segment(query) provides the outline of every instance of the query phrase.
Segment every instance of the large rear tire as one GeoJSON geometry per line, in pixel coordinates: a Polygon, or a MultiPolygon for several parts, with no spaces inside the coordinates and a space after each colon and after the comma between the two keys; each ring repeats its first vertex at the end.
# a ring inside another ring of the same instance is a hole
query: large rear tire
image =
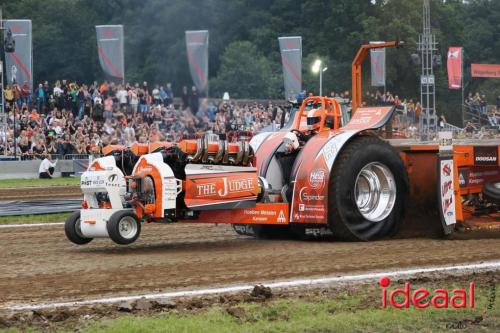
{"type": "Polygon", "coordinates": [[[379,239],[393,235],[401,224],[408,183],[407,174],[404,164],[399,155],[389,144],[377,137],[369,136],[360,136],[352,140],[340,153],[334,165],[333,170],[329,183],[329,225],[335,237],[344,240],[361,240],[365,241],[379,239]]]}
{"type": "Polygon", "coordinates": [[[500,205],[500,181],[496,181],[494,182],[489,182],[484,184],[483,189],[483,196],[490,201],[498,205],[500,205]]]}
{"type": "Polygon", "coordinates": [[[93,238],[85,238],[81,231],[81,226],[80,211],[75,211],[66,219],[65,224],[65,232],[66,236],[69,240],[75,244],[79,245],[83,245],[89,243],[93,238]]]}
{"type": "Polygon", "coordinates": [[[122,245],[127,245],[132,243],[136,241],[140,234],[141,230],[141,224],[136,214],[131,211],[123,210],[125,211],[118,211],[111,215],[110,219],[107,223],[107,229],[109,237],[116,243],[122,245]]]}

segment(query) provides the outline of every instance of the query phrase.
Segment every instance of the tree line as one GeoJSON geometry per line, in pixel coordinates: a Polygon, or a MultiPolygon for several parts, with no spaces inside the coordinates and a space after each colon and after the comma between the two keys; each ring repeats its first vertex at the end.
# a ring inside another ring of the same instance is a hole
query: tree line
{"type": "MultiPolygon", "coordinates": [[[[63,79],[88,82],[104,78],[97,59],[95,24],[123,24],[125,33],[125,55],[126,81],[173,82],[177,94],[184,85],[192,85],[188,68],[184,35],[185,30],[209,29],[210,33],[209,63],[210,95],[220,97],[224,91],[230,92],[231,97],[250,98],[283,98],[283,86],[278,41],[278,36],[303,36],[303,72],[304,88],[309,91],[318,91],[318,79],[310,70],[313,60],[320,57],[329,69],[324,76],[324,91],[342,91],[350,89],[350,64],[360,44],[375,40],[405,40],[406,46],[400,50],[387,50],[387,89],[404,97],[418,97],[420,67],[411,62],[411,54],[416,52],[416,43],[422,28],[422,0],[150,0],[138,1],[134,0],[0,0],[5,19],[32,19],[33,26],[34,81],[63,79]]],[[[500,80],[470,79],[470,63],[500,63],[500,0],[471,0],[465,5],[462,0],[431,0],[431,23],[438,40],[443,66],[436,68],[438,107],[454,118],[454,108],[460,106],[460,93],[447,90],[446,55],[449,46],[463,46],[465,51],[466,91],[474,92],[480,90],[492,99],[500,93],[500,80]]],[[[365,78],[365,88],[369,83],[368,63],[365,78]]]]}

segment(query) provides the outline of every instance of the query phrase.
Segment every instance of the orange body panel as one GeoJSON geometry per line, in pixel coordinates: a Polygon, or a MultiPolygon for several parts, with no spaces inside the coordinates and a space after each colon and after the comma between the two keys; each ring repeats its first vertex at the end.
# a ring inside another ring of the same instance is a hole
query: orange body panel
{"type": "Polygon", "coordinates": [[[256,200],[259,190],[258,179],[255,169],[252,168],[253,171],[232,173],[223,173],[188,175],[184,183],[184,187],[185,195],[184,200],[187,206],[191,208],[198,207],[209,207],[219,205],[229,204],[240,201],[251,200],[256,200]]]}
{"type": "Polygon", "coordinates": [[[127,149],[127,147],[122,145],[108,145],[104,147],[103,146],[102,151],[105,156],[110,154],[113,151],[122,151],[127,149]]]}
{"type": "Polygon", "coordinates": [[[94,161],[96,162],[93,162],[89,168],[94,170],[95,171],[103,171],[105,170],[100,164],[98,161],[94,161]]]}
{"type": "Polygon", "coordinates": [[[162,200],[163,196],[162,183],[162,179],[160,174],[156,167],[147,163],[146,159],[141,159],[139,163],[136,167],[134,174],[137,177],[143,178],[148,176],[152,178],[154,182],[155,198],[154,208],[148,204],[143,208],[139,206],[136,207],[136,212],[139,217],[146,215],[150,215],[154,218],[161,218],[163,213],[162,210],[162,200]]]}
{"type": "Polygon", "coordinates": [[[285,225],[289,223],[288,217],[289,203],[257,203],[255,208],[249,208],[225,210],[220,210],[202,211],[197,220],[188,220],[184,222],[209,223],[247,224],[264,224],[285,225]]]}
{"type": "MultiPolygon", "coordinates": [[[[474,151],[482,149],[491,150],[493,155],[500,156],[500,146],[485,147],[470,145],[453,145],[454,175],[454,182],[455,204],[457,221],[463,223],[473,220],[482,222],[484,228],[499,222],[494,219],[487,220],[472,215],[473,207],[463,205],[464,198],[470,194],[477,194],[482,192],[484,183],[490,181],[495,181],[500,180],[500,170],[498,158],[496,158],[496,165],[487,165],[481,164],[481,161],[476,161],[479,155],[474,151]]],[[[413,145],[405,148],[401,155],[407,168],[409,178],[410,202],[410,206],[414,208],[427,209],[431,209],[436,206],[438,198],[437,184],[439,177],[436,165],[439,152],[439,146],[435,145],[413,145]]]]}
{"type": "Polygon", "coordinates": [[[182,140],[176,145],[185,153],[191,155],[195,154],[197,150],[197,141],[195,140],[182,140]]]}
{"type": "Polygon", "coordinates": [[[237,143],[228,143],[228,152],[232,154],[236,154],[239,153],[240,149],[240,145],[237,143]]]}
{"type": "Polygon", "coordinates": [[[130,147],[130,150],[137,156],[141,156],[149,153],[149,145],[147,144],[137,143],[130,147]]]}
{"type": "Polygon", "coordinates": [[[156,151],[161,148],[169,148],[173,146],[174,145],[170,142],[158,141],[151,143],[149,147],[149,152],[153,152],[156,151]]]}

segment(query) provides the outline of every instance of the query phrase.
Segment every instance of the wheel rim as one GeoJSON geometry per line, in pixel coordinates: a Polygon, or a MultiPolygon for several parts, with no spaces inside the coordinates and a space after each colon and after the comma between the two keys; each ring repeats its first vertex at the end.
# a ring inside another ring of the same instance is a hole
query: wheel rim
{"type": "Polygon", "coordinates": [[[374,162],[368,164],[362,168],[357,177],[355,183],[354,191],[356,204],[359,211],[366,220],[373,222],[380,222],[389,216],[395,204],[396,198],[396,183],[393,175],[388,167],[378,162],[374,162]]]}
{"type": "Polygon", "coordinates": [[[83,234],[81,230],[81,220],[79,217],[75,222],[75,230],[78,236],[82,238],[86,238],[85,237],[83,234]]]}
{"type": "Polygon", "coordinates": [[[137,222],[133,217],[132,217],[127,216],[122,218],[118,224],[118,231],[121,237],[126,238],[124,239],[129,239],[133,238],[136,234],[138,229],[137,222]]]}

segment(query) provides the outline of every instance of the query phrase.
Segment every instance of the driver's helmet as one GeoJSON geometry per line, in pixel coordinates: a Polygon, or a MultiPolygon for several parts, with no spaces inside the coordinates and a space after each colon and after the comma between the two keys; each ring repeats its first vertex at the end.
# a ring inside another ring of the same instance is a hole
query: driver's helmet
{"type": "Polygon", "coordinates": [[[321,109],[310,109],[312,110],[308,111],[307,118],[307,129],[311,131],[313,130],[317,130],[320,128],[321,114],[321,109]]]}

